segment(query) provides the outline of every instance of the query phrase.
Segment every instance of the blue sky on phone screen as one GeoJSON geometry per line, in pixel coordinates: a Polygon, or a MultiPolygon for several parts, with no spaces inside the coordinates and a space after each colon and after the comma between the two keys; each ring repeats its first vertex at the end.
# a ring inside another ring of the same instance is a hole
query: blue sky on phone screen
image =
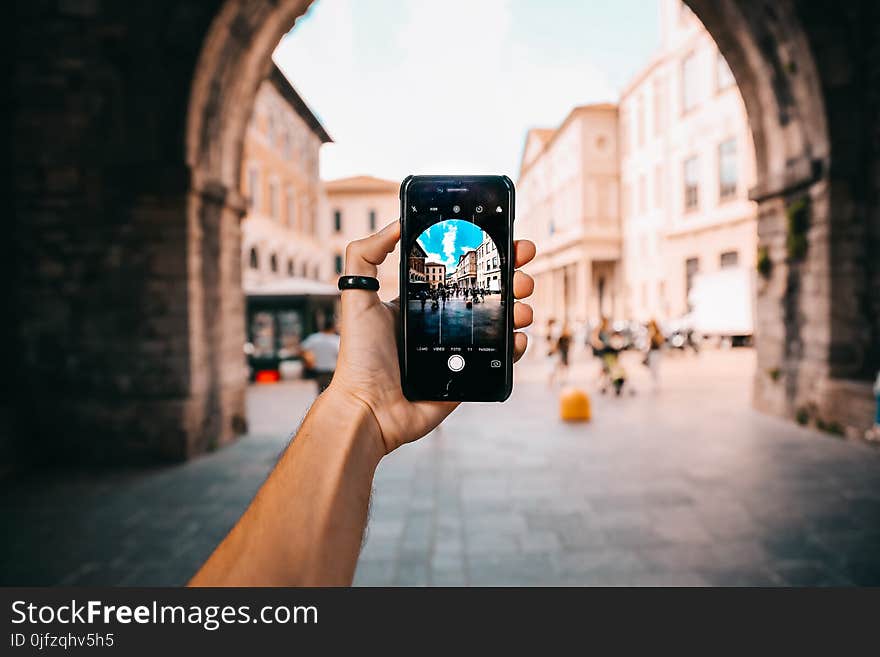
{"type": "Polygon", "coordinates": [[[445,264],[447,269],[456,265],[460,256],[466,251],[476,249],[483,240],[483,231],[473,223],[462,220],[445,220],[432,225],[418,237],[418,241],[426,253],[428,261],[445,264]]]}

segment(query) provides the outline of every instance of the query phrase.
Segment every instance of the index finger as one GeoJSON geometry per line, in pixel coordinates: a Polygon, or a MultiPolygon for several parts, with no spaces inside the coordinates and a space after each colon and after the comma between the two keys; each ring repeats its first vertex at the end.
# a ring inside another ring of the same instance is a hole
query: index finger
{"type": "Polygon", "coordinates": [[[514,242],[515,262],[515,267],[518,268],[523,266],[532,260],[536,254],[536,247],[534,243],[529,240],[517,240],[514,242]]]}
{"type": "Polygon", "coordinates": [[[375,277],[377,272],[377,268],[394,249],[396,244],[400,237],[400,227],[399,222],[395,221],[390,223],[376,233],[361,239],[351,242],[346,249],[345,266],[345,274],[375,277]]]}

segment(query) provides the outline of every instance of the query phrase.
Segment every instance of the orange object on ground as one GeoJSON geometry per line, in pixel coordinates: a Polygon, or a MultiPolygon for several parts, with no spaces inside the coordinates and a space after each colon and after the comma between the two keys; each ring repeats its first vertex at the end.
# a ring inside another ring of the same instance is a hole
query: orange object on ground
{"type": "Polygon", "coordinates": [[[561,391],[560,398],[560,416],[562,420],[571,422],[576,421],[589,421],[591,418],[591,409],[589,397],[585,391],[577,388],[566,388],[561,391]]]}
{"type": "Polygon", "coordinates": [[[256,373],[255,380],[256,383],[275,383],[280,381],[280,374],[278,370],[261,370],[256,373]]]}

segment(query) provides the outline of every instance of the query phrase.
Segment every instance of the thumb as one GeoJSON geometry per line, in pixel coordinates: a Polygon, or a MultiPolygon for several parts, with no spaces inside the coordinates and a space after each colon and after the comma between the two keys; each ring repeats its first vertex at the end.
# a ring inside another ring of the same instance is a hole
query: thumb
{"type": "Polygon", "coordinates": [[[383,262],[389,253],[393,251],[400,237],[400,225],[398,221],[394,221],[383,228],[378,232],[364,238],[350,242],[346,250],[345,265],[345,275],[354,275],[375,277],[377,273],[377,266],[383,262]]]}

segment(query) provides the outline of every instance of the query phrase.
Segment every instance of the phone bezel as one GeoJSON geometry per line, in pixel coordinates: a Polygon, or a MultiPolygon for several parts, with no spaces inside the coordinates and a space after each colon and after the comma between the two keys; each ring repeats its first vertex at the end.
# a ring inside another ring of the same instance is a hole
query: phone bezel
{"type": "Polygon", "coordinates": [[[515,256],[513,244],[513,232],[515,217],[515,185],[508,176],[481,175],[457,176],[448,175],[420,176],[411,175],[402,181],[399,194],[400,202],[401,241],[399,271],[399,291],[398,346],[402,389],[406,398],[415,401],[504,401],[512,394],[513,382],[513,303],[513,276],[515,269],[515,256]],[[489,184],[501,186],[508,195],[507,260],[505,305],[506,331],[506,347],[503,386],[496,390],[487,389],[484,395],[451,395],[441,393],[431,396],[420,394],[410,383],[411,376],[418,375],[410,371],[407,350],[406,304],[408,281],[408,258],[405,252],[405,246],[409,238],[406,224],[408,193],[413,183],[426,183],[431,185],[458,186],[473,184],[489,184]]]}

